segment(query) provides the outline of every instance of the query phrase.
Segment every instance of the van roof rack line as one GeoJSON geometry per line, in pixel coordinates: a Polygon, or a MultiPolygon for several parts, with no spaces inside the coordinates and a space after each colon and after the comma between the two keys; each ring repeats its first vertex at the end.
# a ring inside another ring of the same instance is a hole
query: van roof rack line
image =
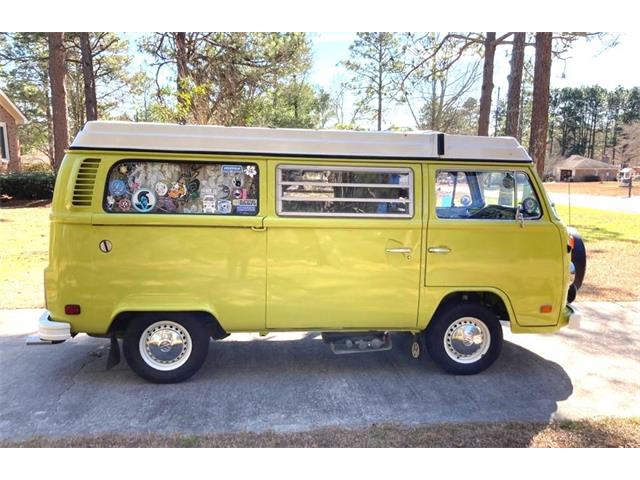
{"type": "Polygon", "coordinates": [[[524,148],[513,138],[452,135],[431,131],[399,132],[372,132],[333,130],[317,130],[170,124],[105,121],[91,121],[78,133],[71,146],[70,150],[99,150],[163,152],[193,154],[225,154],[259,156],[298,157],[424,160],[435,159],[487,161],[494,162],[498,161],[531,163],[531,159],[524,148]]]}

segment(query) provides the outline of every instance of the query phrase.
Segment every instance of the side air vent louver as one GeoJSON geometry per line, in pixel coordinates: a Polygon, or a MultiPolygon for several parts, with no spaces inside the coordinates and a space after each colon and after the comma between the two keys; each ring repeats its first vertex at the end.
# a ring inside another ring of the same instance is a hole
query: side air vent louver
{"type": "Polygon", "coordinates": [[[72,204],[75,206],[91,206],[95,182],[100,162],[100,159],[89,158],[82,161],[76,179],[73,193],[72,204]]]}

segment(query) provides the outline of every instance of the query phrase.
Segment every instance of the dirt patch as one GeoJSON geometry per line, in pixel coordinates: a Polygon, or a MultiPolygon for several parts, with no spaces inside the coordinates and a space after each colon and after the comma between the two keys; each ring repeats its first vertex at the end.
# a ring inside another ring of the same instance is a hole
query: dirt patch
{"type": "Polygon", "coordinates": [[[323,447],[387,448],[436,447],[442,448],[459,447],[481,447],[485,448],[506,447],[640,447],[640,419],[606,419],[551,423],[452,424],[412,427],[396,425],[375,425],[362,429],[331,428],[299,433],[243,433],[195,436],[175,435],[123,435],[115,434],[67,439],[50,439],[39,437],[20,442],[0,442],[0,447],[175,447],[200,447],[215,448],[238,447],[323,447]]]}
{"type": "Polygon", "coordinates": [[[638,272],[640,272],[640,256],[638,252],[639,244],[634,242],[603,240],[591,245],[587,244],[587,268],[584,283],[578,294],[578,301],[637,301],[640,297],[640,282],[638,282],[638,272]]]}
{"type": "Polygon", "coordinates": [[[51,199],[27,200],[15,200],[4,196],[0,198],[0,208],[24,208],[45,207],[49,207],[51,204],[51,199]]]}

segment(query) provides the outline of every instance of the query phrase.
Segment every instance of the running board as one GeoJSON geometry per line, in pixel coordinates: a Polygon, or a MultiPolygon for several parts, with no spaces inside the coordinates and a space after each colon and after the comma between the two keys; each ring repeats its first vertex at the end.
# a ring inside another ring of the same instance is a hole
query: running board
{"type": "Polygon", "coordinates": [[[391,338],[388,332],[322,332],[322,340],[329,345],[334,354],[348,354],[390,350],[392,346],[391,338]]]}

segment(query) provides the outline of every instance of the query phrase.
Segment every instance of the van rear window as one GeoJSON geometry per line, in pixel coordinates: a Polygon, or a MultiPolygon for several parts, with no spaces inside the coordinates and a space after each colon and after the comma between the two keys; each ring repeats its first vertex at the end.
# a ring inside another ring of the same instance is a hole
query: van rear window
{"type": "Polygon", "coordinates": [[[139,161],[123,161],[115,164],[109,171],[104,198],[104,211],[114,213],[192,214],[215,215],[257,215],[259,209],[258,200],[259,173],[257,164],[247,163],[235,163],[139,161]]]}
{"type": "Polygon", "coordinates": [[[358,217],[398,217],[409,218],[413,216],[413,183],[412,170],[407,168],[342,167],[336,166],[288,166],[282,165],[277,167],[277,214],[285,216],[335,216],[358,217]]]}

